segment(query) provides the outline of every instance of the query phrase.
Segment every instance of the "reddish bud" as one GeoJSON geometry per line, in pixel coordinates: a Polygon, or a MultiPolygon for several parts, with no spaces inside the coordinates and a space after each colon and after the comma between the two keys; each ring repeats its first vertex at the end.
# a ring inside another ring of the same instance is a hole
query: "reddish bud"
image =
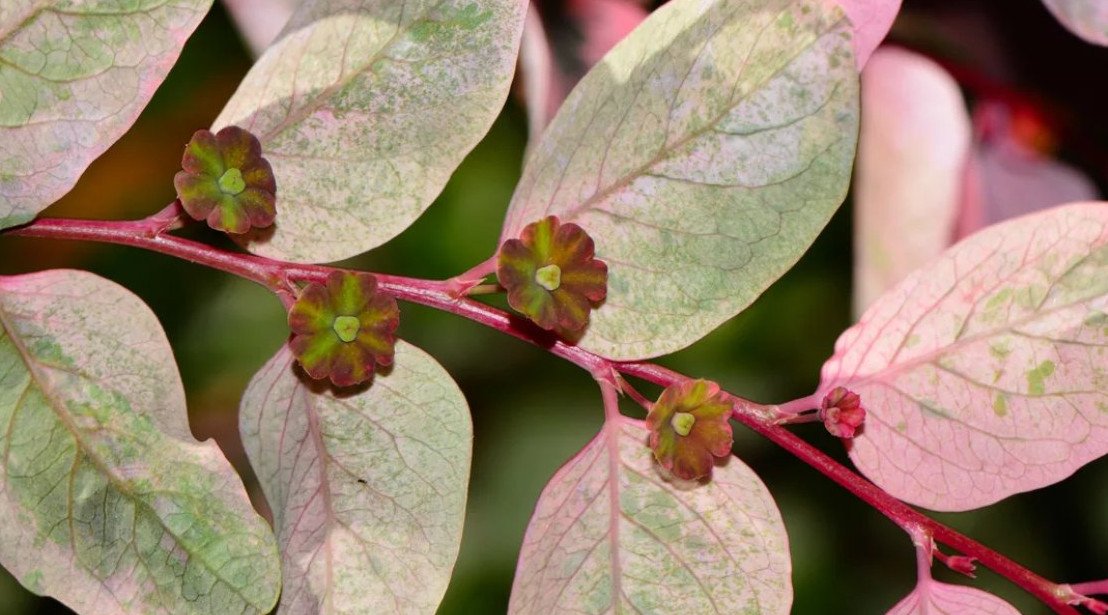
{"type": "Polygon", "coordinates": [[[862,406],[858,395],[844,387],[836,387],[824,397],[819,414],[820,419],[831,434],[841,438],[849,439],[855,437],[857,430],[865,423],[866,411],[862,406]]]}

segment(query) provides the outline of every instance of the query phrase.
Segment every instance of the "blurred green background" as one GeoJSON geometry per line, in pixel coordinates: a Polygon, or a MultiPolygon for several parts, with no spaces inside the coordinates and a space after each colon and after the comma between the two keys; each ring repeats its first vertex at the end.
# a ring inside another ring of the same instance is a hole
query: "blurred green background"
{"type": "MultiPolygon", "coordinates": [[[[598,392],[587,374],[534,348],[454,316],[404,304],[401,336],[431,353],[451,372],[470,401],[475,429],[474,458],[467,519],[460,558],[440,614],[504,613],[521,539],[538,494],[552,473],[594,435],[603,417],[598,392]]],[[[287,333],[280,304],[265,290],[223,274],[129,248],[0,237],[0,275],[64,267],[87,269],[123,284],[144,299],[160,318],[174,349],[187,390],[193,431],[200,438],[215,437],[245,477],[255,499],[260,497],[236,434],[238,400],[249,378],[285,340],[287,333]]],[[[750,308],[691,348],[660,360],[677,370],[719,381],[726,389],[756,401],[779,402],[809,394],[839,332],[850,324],[850,207],[847,203],[799,265],[750,308]]],[[[793,557],[796,613],[882,613],[911,590],[916,563],[910,541],[891,523],[777,447],[738,427],[735,452],[762,476],[783,512],[793,557]]],[[[186,46],[180,61],[134,128],[87,171],[74,191],[45,213],[52,216],[125,219],[149,215],[174,199],[171,177],[179,167],[181,149],[196,128],[208,126],[252,62],[219,3],[186,46]]],[[[349,264],[370,270],[442,279],[485,259],[494,250],[501,219],[519,172],[526,136],[525,115],[513,97],[485,141],[468,157],[432,208],[403,236],[349,264]]],[[[1092,463],[1060,485],[1008,499],[979,512],[938,515],[943,520],[1051,578],[1069,582],[1108,577],[1108,463],[1092,463]]],[[[1056,25],[1037,0],[956,3],[996,21],[1003,49],[1011,56],[1014,74],[1001,76],[1032,92],[1045,92],[1078,118],[1093,120],[1103,107],[1103,84],[1089,84],[1089,66],[1108,66],[1106,52],[1081,43],[1056,25]]],[[[920,47],[965,59],[972,43],[945,35],[941,13],[952,11],[949,3],[908,0],[895,35],[920,47]]],[[[56,602],[31,595],[4,573],[0,578],[0,614],[68,613],[56,602]]],[[[1046,612],[1036,601],[983,569],[976,584],[1005,597],[1025,613],[1046,612]]],[[[840,445],[817,425],[797,427],[796,432],[845,462],[840,445]]],[[[1104,186],[1098,157],[1077,160],[1104,186]]],[[[186,235],[226,246],[219,235],[193,227],[186,235]]],[[[939,566],[935,575],[942,580],[965,582],[939,566]]]]}

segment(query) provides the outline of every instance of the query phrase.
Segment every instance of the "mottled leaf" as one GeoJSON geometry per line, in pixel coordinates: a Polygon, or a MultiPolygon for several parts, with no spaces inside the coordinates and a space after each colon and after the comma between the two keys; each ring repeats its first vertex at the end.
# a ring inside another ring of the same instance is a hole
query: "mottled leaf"
{"type": "Polygon", "coordinates": [[[901,7],[901,0],[831,0],[840,6],[853,24],[853,41],[856,64],[859,70],[863,70],[874,51],[889,32],[901,7]]]}
{"type": "Polygon", "coordinates": [[[789,612],[792,596],[787,538],[781,517],[766,487],[750,469],[734,457],[715,469],[710,482],[678,485],[662,479],[646,441],[648,433],[640,421],[622,418],[608,421],[599,435],[553,476],[541,496],[526,533],[512,591],[509,612],[514,614],[577,613],[756,613],[760,615],[789,612]]]}
{"type": "Polygon", "coordinates": [[[265,256],[303,262],[331,261],[353,256],[384,243],[409,226],[431,204],[459,163],[487,131],[503,104],[513,75],[526,4],[518,0],[366,0],[354,6],[340,0],[304,0],[274,44],[260,58],[213,125],[240,125],[258,136],[277,177],[279,215],[274,229],[254,232],[247,241],[249,249],[265,256]]]}
{"type": "Polygon", "coordinates": [[[821,0],[728,1],[674,0],[655,12],[616,47],[575,88],[529,158],[506,219],[502,238],[515,237],[525,225],[552,213],[581,226],[596,239],[597,255],[610,266],[609,295],[579,344],[611,358],[636,359],[668,353],[687,346],[750,304],[765,288],[797,261],[843,199],[852,165],[857,126],[857,79],[850,44],[850,25],[839,10],[827,10],[821,0]]]}
{"type": "Polygon", "coordinates": [[[962,197],[963,178],[971,144],[970,120],[957,83],[938,65],[919,54],[896,48],[886,48],[875,53],[862,75],[862,119],[854,193],[855,215],[854,304],[857,315],[898,281],[939,254],[951,243],[962,197]]]}
{"type": "Polygon", "coordinates": [[[1043,0],[1044,4],[1065,27],[1078,36],[1091,43],[1101,45],[1108,45],[1108,4],[1101,0],[1043,0]]]}
{"type": "Polygon", "coordinates": [[[820,392],[842,385],[857,393],[868,412],[863,432],[853,440],[850,455],[861,470],[885,490],[908,502],[938,510],[967,510],[1062,480],[1083,465],[1108,451],[1108,203],[1083,203],[1056,208],[989,227],[958,244],[878,300],[837,342],[835,354],[824,367],[820,392]]]}
{"type": "Polygon", "coordinates": [[[279,613],[432,613],[442,598],[459,550],[469,474],[472,429],[465,399],[443,368],[419,349],[399,341],[391,373],[378,373],[368,388],[339,394],[303,377],[285,347],[254,377],[243,399],[240,424],[244,445],[271,507],[283,555],[284,585],[279,613]]]}
{"type": "Polygon", "coordinates": [[[943,583],[928,579],[919,584],[910,594],[888,611],[888,615],[1019,615],[1019,611],[1005,601],[998,597],[975,588],[943,583]]]}
{"type": "Polygon", "coordinates": [[[156,613],[267,613],[279,594],[279,561],[274,537],[267,524],[252,509],[240,480],[214,442],[196,443],[188,428],[183,388],[167,341],[154,315],[135,296],[115,284],[83,272],[55,271],[0,279],[0,416],[4,471],[0,480],[0,562],[32,592],[53,596],[83,614],[156,613]]]}
{"type": "Polygon", "coordinates": [[[211,0],[131,0],[125,3],[111,0],[5,0],[0,3],[0,229],[24,223],[70,190],[87,167],[131,126],[175,62],[185,42],[209,8],[211,0]]]}

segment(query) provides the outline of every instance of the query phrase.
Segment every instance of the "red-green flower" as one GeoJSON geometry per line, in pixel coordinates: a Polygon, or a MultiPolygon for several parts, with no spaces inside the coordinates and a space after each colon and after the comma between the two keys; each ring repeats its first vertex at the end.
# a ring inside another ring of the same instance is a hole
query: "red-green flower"
{"type": "Polygon", "coordinates": [[[859,396],[853,392],[843,387],[835,387],[823,399],[819,413],[819,417],[829,432],[837,437],[849,439],[854,437],[865,421],[866,411],[861,405],[859,396]]]}
{"type": "Polygon", "coordinates": [[[253,227],[263,228],[272,225],[275,219],[276,185],[271,166],[261,154],[261,146],[257,138],[246,130],[229,125],[213,135],[209,130],[198,130],[186,146],[182,161],[182,170],[175,175],[174,182],[180,202],[187,213],[196,220],[205,220],[214,229],[236,234],[246,233],[253,227]]]}
{"type": "Polygon", "coordinates": [[[509,304],[544,329],[555,331],[564,336],[572,338],[579,335],[588,324],[591,309],[606,298],[607,278],[607,267],[604,262],[595,258],[593,240],[580,226],[571,223],[561,224],[556,216],[550,216],[524,227],[519,238],[506,240],[499,250],[497,275],[499,282],[507,291],[509,304]]]}
{"type": "Polygon", "coordinates": [[[337,386],[344,387],[362,383],[372,379],[376,364],[387,365],[392,364],[395,341],[395,330],[399,322],[399,310],[393,298],[378,292],[376,278],[370,274],[336,271],[329,276],[325,285],[312,283],[305,287],[289,312],[288,323],[294,335],[290,342],[291,351],[308,374],[315,379],[329,378],[337,386]]]}
{"type": "Polygon", "coordinates": [[[653,406],[646,420],[650,432],[649,443],[658,462],[678,478],[692,480],[710,475],[716,457],[725,457],[730,454],[733,438],[729,419],[733,405],[725,399],[717,384],[703,380],[689,380],[667,387],[653,406]]]}

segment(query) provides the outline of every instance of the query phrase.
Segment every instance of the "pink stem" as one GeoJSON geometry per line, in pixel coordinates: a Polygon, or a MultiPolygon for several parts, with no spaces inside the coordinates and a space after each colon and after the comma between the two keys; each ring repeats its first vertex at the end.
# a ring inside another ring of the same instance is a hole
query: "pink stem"
{"type": "MultiPolygon", "coordinates": [[[[781,414],[778,407],[761,405],[735,397],[736,405],[732,417],[785,449],[852,493],[883,514],[911,535],[923,528],[936,540],[971,557],[1035,596],[1057,613],[1077,615],[1077,611],[1065,603],[1063,596],[1069,588],[1050,582],[1002,555],[964,535],[916,511],[774,422],[781,414]]],[[[137,247],[173,256],[243,277],[287,296],[294,282],[321,282],[335,269],[326,266],[298,265],[220,249],[186,239],[164,235],[147,221],[126,222],[58,219],[40,219],[23,226],[3,231],[5,235],[59,239],[96,241],[137,247]]],[[[686,380],[686,376],[658,365],[644,362],[613,362],[575,346],[567,344],[525,321],[496,308],[455,294],[451,282],[468,274],[446,281],[431,281],[376,273],[381,290],[399,299],[424,305],[464,317],[540,347],[587,370],[600,380],[613,370],[663,386],[668,386],[686,380]]],[[[797,411],[809,408],[815,397],[809,397],[779,407],[797,411]]],[[[471,270],[479,272],[490,265],[491,259],[471,270]]]]}
{"type": "Polygon", "coordinates": [[[1108,595],[1108,579],[1103,580],[1093,581],[1071,584],[1070,587],[1074,592],[1084,595],[1108,595]]]}

